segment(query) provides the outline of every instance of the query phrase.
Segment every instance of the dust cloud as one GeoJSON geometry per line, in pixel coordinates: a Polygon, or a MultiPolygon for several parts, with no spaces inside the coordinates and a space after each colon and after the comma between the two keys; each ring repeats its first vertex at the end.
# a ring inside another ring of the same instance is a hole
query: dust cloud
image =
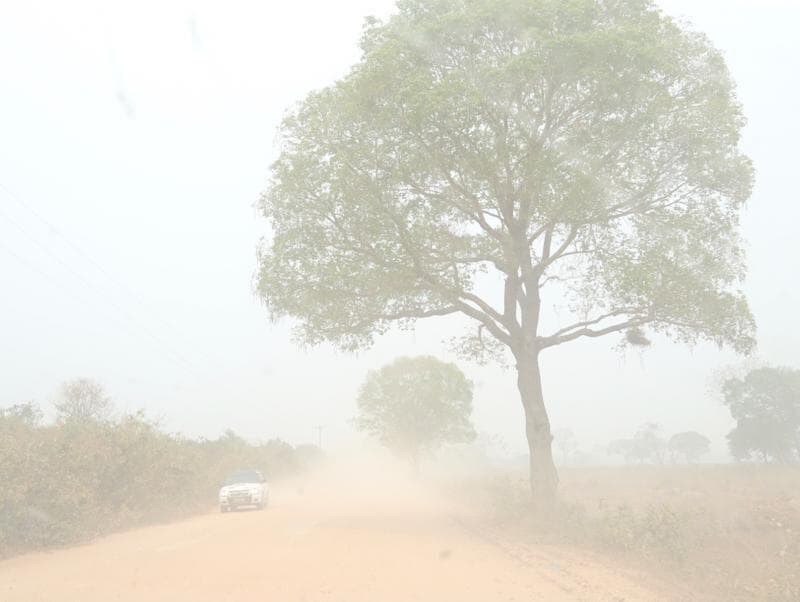
{"type": "Polygon", "coordinates": [[[800,3],[781,0],[356,0],[105,2],[46,0],[0,4],[0,602],[243,602],[658,601],[800,601],[800,285],[791,258],[800,256],[796,139],[800,138],[800,3]]]}
{"type": "Polygon", "coordinates": [[[149,527],[101,538],[85,546],[17,557],[0,564],[0,590],[9,602],[41,600],[127,600],[170,601],[253,600],[268,599],[348,602],[424,600],[577,600],[624,595],[626,600],[666,600],[658,590],[635,583],[636,573],[611,562],[594,560],[565,549],[502,542],[492,524],[483,521],[477,507],[468,500],[448,498],[436,484],[406,475],[409,468],[385,458],[368,460],[352,457],[327,463],[303,477],[274,483],[270,507],[263,511],[241,511],[230,514],[207,514],[166,525],[149,527]]]}

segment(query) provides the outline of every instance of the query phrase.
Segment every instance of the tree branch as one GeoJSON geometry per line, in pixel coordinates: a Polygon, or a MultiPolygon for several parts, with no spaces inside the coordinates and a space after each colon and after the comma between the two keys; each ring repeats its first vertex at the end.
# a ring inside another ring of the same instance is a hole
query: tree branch
{"type": "MultiPolygon", "coordinates": [[[[407,310],[389,314],[380,314],[373,319],[392,321],[406,319],[420,319],[430,317],[451,315],[460,312],[460,308],[453,306],[447,306],[443,307],[426,310],[407,310]]],[[[374,320],[370,320],[363,322],[367,325],[374,320]]]]}
{"type": "Polygon", "coordinates": [[[503,316],[489,304],[473,293],[448,286],[435,277],[429,274],[424,268],[413,245],[409,242],[404,223],[386,207],[386,213],[394,224],[397,231],[400,243],[410,258],[419,277],[426,281],[430,286],[451,300],[454,307],[458,308],[461,312],[485,325],[490,332],[499,340],[507,344],[511,342],[511,327],[504,322],[503,316]],[[473,303],[476,307],[469,305],[467,301],[473,303]],[[507,328],[508,332],[504,331],[501,325],[507,328]]]}
{"type": "MultiPolygon", "coordinates": [[[[611,325],[607,327],[595,330],[587,327],[581,327],[579,323],[569,328],[576,328],[578,329],[560,335],[556,334],[545,337],[537,337],[537,345],[539,349],[544,349],[577,339],[582,337],[595,338],[599,337],[649,323],[655,321],[655,317],[651,314],[644,316],[639,316],[633,317],[625,321],[611,325]]],[[[597,323],[595,320],[590,323],[597,323]]]]}
{"type": "Polygon", "coordinates": [[[592,326],[597,324],[612,317],[635,314],[636,310],[632,308],[625,308],[623,309],[615,310],[590,320],[578,322],[554,332],[554,333],[547,338],[558,337],[577,329],[592,326]]]}

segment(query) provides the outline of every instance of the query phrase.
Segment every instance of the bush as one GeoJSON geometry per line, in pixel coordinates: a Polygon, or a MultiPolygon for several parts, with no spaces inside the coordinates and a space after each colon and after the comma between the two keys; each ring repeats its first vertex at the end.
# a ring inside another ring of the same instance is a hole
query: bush
{"type": "Polygon", "coordinates": [[[0,411],[0,525],[0,557],[84,540],[118,529],[185,516],[209,508],[224,474],[243,467],[255,467],[274,479],[297,472],[299,464],[294,448],[278,439],[254,446],[230,432],[215,440],[192,440],[164,433],[141,413],[114,420],[63,421],[50,425],[40,424],[40,415],[31,404],[0,411]]]}
{"type": "Polygon", "coordinates": [[[685,559],[690,545],[703,535],[697,527],[704,519],[686,511],[679,511],[667,504],[650,504],[638,509],[624,503],[612,508],[608,506],[590,510],[585,504],[575,501],[561,500],[553,507],[534,507],[526,480],[502,474],[475,480],[461,486],[470,493],[451,488],[451,492],[477,503],[482,507],[482,515],[496,526],[510,526],[535,541],[583,545],[630,554],[640,558],[649,558],[679,562],[685,559]]]}
{"type": "Polygon", "coordinates": [[[688,530],[690,523],[687,517],[677,512],[671,507],[664,505],[649,506],[643,511],[637,512],[629,506],[623,505],[594,519],[595,524],[591,531],[596,541],[605,547],[609,547],[636,554],[643,558],[653,557],[678,561],[686,557],[688,542],[688,530]]]}
{"type": "Polygon", "coordinates": [[[542,543],[590,548],[604,554],[612,554],[638,568],[655,572],[659,578],[678,580],[703,598],[736,601],[755,600],[800,601],[800,482],[800,468],[792,466],[736,465],[601,467],[563,469],[561,487],[562,501],[546,512],[531,505],[526,482],[518,475],[489,474],[448,487],[454,498],[479,505],[478,520],[499,533],[499,537],[525,545],[542,543]]]}

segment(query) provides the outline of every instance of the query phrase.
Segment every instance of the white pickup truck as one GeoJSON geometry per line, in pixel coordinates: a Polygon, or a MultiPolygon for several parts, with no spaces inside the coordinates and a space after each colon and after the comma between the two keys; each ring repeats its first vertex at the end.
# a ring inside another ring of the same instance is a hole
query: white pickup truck
{"type": "Polygon", "coordinates": [[[219,501],[220,511],[224,513],[242,507],[252,506],[260,510],[268,505],[269,497],[269,487],[262,473],[256,470],[242,470],[230,474],[224,481],[219,491],[219,501]]]}

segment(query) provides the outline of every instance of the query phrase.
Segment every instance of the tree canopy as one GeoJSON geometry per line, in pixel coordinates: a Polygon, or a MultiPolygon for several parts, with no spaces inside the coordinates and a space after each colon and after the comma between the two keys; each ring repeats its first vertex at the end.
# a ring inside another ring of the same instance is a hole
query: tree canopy
{"type": "Polygon", "coordinates": [[[695,431],[688,431],[674,434],[668,441],[667,447],[673,458],[677,457],[681,457],[688,463],[697,461],[704,455],[708,454],[710,450],[710,440],[703,435],[695,431]]]}
{"type": "Polygon", "coordinates": [[[736,459],[749,459],[755,456],[766,461],[789,462],[800,462],[800,370],[785,368],[764,367],[749,371],[743,378],[731,378],[725,381],[722,388],[725,402],[738,425],[727,435],[731,452],[736,459]]]}
{"type": "MultiPolygon", "coordinates": [[[[580,313],[591,309],[591,323],[607,313],[619,323],[649,324],[692,340],[699,334],[744,348],[751,344],[752,322],[742,295],[732,288],[743,274],[742,254],[736,233],[739,207],[749,195],[752,177],[751,162],[736,149],[743,120],[723,58],[702,35],[683,30],[645,1],[420,0],[399,2],[399,13],[386,24],[373,21],[364,32],[362,61],[341,81],[309,96],[283,123],[281,151],[262,207],[275,229],[271,245],[262,248],[260,290],[273,312],[300,317],[299,331],[307,341],[334,340],[349,348],[366,345],[392,321],[461,311],[478,319],[500,339],[508,342],[516,329],[516,307],[494,309],[473,290],[476,274],[486,270],[540,285],[546,276],[568,271],[573,278],[563,284],[580,313]]],[[[546,347],[591,333],[586,323],[540,337],[546,347]]]]}
{"type": "Polygon", "coordinates": [[[754,344],[754,323],[740,287],[745,267],[739,232],[739,211],[751,192],[753,169],[737,146],[744,118],[723,58],[705,36],[680,25],[647,0],[400,0],[389,21],[368,20],[362,37],[362,59],[338,82],[312,94],[290,111],[281,128],[280,152],[260,207],[272,225],[272,235],[260,246],[258,290],[272,316],[294,316],[297,336],[306,343],[330,341],[346,349],[364,348],[393,324],[410,326],[416,319],[460,313],[474,320],[463,348],[484,353],[505,352],[514,357],[532,461],[541,489],[555,488],[549,421],[544,406],[538,356],[543,350],[578,339],[620,333],[630,344],[646,344],[648,329],[691,344],[703,338],[747,352],[754,344]],[[542,317],[543,304],[560,308],[558,321],[542,317]]]}
{"type": "Polygon", "coordinates": [[[356,420],[358,427],[376,438],[388,448],[411,459],[416,466],[422,454],[433,451],[443,444],[471,441],[476,436],[470,420],[472,408],[472,384],[458,367],[429,356],[400,358],[376,371],[370,372],[360,390],[357,401],[358,413],[356,420]]]}
{"type": "Polygon", "coordinates": [[[12,423],[29,428],[37,426],[41,421],[43,417],[43,413],[39,407],[35,402],[26,402],[15,404],[6,408],[0,408],[0,421],[12,423]]]}
{"type": "Polygon", "coordinates": [[[113,403],[101,384],[89,378],[77,378],[62,384],[58,401],[54,403],[59,421],[93,422],[106,420],[110,418],[113,411],[113,403]]]}
{"type": "Polygon", "coordinates": [[[660,464],[664,464],[664,455],[667,445],[661,434],[662,430],[660,424],[650,422],[642,425],[630,439],[620,439],[610,442],[607,448],[607,453],[611,455],[620,455],[628,462],[636,461],[640,463],[649,462],[660,464]]]}

